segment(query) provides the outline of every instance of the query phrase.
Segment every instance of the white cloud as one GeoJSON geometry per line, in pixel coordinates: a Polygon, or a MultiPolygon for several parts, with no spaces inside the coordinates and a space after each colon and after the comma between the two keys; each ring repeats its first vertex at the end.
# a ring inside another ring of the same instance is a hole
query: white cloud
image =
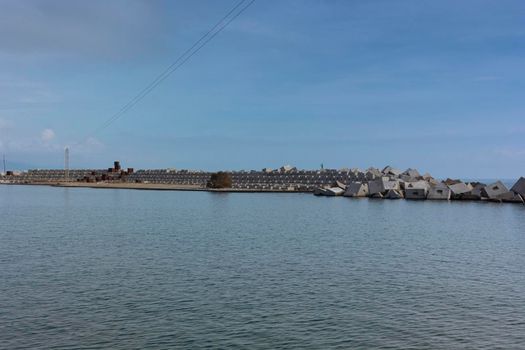
{"type": "Polygon", "coordinates": [[[46,128],[48,129],[44,129],[41,133],[41,140],[44,142],[48,142],[52,141],[55,137],[56,136],[54,131],[52,129],[46,128]]]}

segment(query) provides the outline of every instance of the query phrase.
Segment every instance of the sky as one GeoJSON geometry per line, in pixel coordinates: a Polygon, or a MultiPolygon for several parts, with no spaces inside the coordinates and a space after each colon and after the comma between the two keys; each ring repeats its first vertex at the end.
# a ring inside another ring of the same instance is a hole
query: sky
{"type": "Polygon", "coordinates": [[[412,167],[440,178],[514,178],[525,175],[525,1],[519,0],[330,0],[258,0],[170,77],[112,125],[98,133],[92,133],[121,108],[231,9],[238,0],[114,0],[110,1],[4,0],[0,1],[0,153],[5,154],[10,168],[63,168],[64,147],[70,146],[72,168],[106,168],[119,159],[125,167],[227,170],[275,168],[287,163],[304,169],[358,167],[363,169],[390,165],[402,169],[412,167]]]}

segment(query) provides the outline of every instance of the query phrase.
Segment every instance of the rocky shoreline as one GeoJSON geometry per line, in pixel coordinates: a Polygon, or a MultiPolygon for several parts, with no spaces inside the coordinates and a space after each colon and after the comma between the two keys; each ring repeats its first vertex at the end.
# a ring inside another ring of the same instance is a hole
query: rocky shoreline
{"type": "Polygon", "coordinates": [[[478,182],[464,182],[458,179],[448,179],[441,181],[435,179],[429,174],[420,175],[416,169],[408,169],[403,172],[388,166],[381,171],[377,169],[368,169],[366,177],[373,179],[362,181],[353,181],[347,184],[338,181],[330,186],[324,186],[316,188],[313,194],[321,196],[365,197],[383,199],[432,200],[484,200],[503,203],[525,203],[525,178],[521,177],[509,190],[501,180],[488,184],[478,182]]]}

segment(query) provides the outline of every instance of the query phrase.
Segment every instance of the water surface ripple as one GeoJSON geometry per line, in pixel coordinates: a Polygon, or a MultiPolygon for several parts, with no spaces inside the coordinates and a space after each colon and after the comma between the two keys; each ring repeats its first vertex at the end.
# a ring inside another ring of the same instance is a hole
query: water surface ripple
{"type": "Polygon", "coordinates": [[[240,348],[251,349],[444,348],[509,349],[525,347],[525,206],[484,203],[391,201],[317,197],[300,194],[232,194],[76,189],[23,186],[0,186],[0,349],[97,349],[240,348]]]}

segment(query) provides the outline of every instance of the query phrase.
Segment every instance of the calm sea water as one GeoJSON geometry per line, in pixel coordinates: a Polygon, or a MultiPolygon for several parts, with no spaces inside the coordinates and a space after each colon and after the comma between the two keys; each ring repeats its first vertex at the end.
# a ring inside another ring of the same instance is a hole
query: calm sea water
{"type": "Polygon", "coordinates": [[[261,348],[308,349],[353,348],[503,348],[525,348],[525,206],[468,202],[418,202],[316,197],[304,194],[231,194],[78,189],[23,186],[0,186],[0,349],[72,349],[261,348]]]}

